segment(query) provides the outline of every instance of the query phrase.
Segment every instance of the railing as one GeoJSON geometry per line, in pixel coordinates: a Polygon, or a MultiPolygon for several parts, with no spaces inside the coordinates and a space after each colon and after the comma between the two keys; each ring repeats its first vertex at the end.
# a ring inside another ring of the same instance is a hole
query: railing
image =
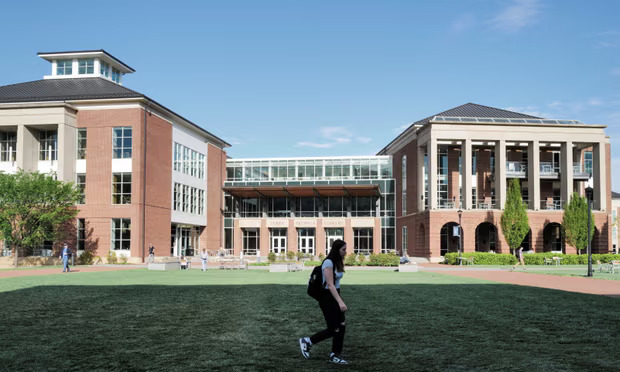
{"type": "Polygon", "coordinates": [[[541,209],[546,210],[562,210],[564,205],[565,201],[561,200],[548,200],[544,201],[541,201],[541,209]]]}
{"type": "Polygon", "coordinates": [[[452,199],[438,199],[438,201],[437,205],[438,209],[454,209],[456,204],[452,199]]]}
{"type": "Polygon", "coordinates": [[[589,178],[591,170],[585,168],[585,165],[579,162],[574,162],[573,165],[573,177],[585,178],[589,178]]]}
{"type": "Polygon", "coordinates": [[[539,165],[540,174],[543,175],[553,175],[559,173],[559,168],[558,168],[553,164],[555,163],[547,162],[541,162],[539,165]]]}
{"type": "Polygon", "coordinates": [[[527,173],[527,163],[525,162],[513,161],[507,161],[506,164],[506,170],[507,176],[525,176],[527,173]]]}
{"type": "Polygon", "coordinates": [[[495,199],[485,199],[484,201],[480,201],[473,207],[476,209],[495,209],[495,199]]]}

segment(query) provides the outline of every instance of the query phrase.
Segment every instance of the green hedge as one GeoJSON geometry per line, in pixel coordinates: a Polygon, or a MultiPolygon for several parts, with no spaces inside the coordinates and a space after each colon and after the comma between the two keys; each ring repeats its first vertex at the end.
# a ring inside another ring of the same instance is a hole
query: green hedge
{"type": "Polygon", "coordinates": [[[375,254],[373,253],[368,256],[352,254],[347,255],[344,262],[346,266],[398,266],[400,258],[393,253],[385,253],[375,254]]]}
{"type": "MultiPolygon", "coordinates": [[[[548,252],[546,253],[524,254],[524,261],[526,265],[544,265],[544,258],[561,257],[560,265],[586,265],[588,258],[587,254],[575,255],[577,254],[561,254],[548,252]]],[[[468,258],[474,256],[474,265],[512,265],[516,264],[517,260],[515,256],[511,254],[497,254],[481,252],[468,252],[461,255],[468,258]]],[[[592,254],[592,260],[595,265],[598,259],[603,263],[607,263],[616,260],[620,260],[620,254],[592,254]]],[[[459,265],[458,253],[449,253],[445,255],[444,263],[451,265],[459,265]]]]}

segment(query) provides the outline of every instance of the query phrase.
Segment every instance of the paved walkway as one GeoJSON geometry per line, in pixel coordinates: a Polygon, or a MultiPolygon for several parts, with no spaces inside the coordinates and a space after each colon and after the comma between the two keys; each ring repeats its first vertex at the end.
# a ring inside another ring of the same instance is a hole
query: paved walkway
{"type": "Polygon", "coordinates": [[[504,283],[553,289],[574,292],[609,296],[611,297],[620,298],[620,281],[599,279],[582,277],[577,277],[537,274],[533,272],[520,269],[516,271],[510,271],[505,269],[471,268],[453,267],[436,264],[419,264],[422,270],[457,276],[474,278],[504,283]]]}
{"type": "Polygon", "coordinates": [[[25,268],[17,270],[4,270],[0,271],[0,278],[31,276],[58,274],[68,275],[79,272],[95,272],[110,271],[127,270],[139,268],[146,268],[146,265],[95,265],[91,266],[70,266],[71,272],[67,273],[63,273],[61,267],[49,268],[39,268],[27,269],[25,268]]]}

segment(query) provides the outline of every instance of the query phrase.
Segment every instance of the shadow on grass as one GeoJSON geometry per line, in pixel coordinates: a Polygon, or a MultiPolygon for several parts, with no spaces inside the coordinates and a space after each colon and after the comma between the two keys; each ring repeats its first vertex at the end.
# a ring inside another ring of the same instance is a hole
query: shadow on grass
{"type": "MultiPolygon", "coordinates": [[[[338,368],[326,362],[332,341],[314,345],[311,360],[302,359],[296,340],[324,328],[324,322],[316,302],[306,295],[304,285],[221,285],[167,286],[157,285],[101,286],[43,286],[0,293],[0,302],[4,311],[0,312],[0,370],[208,370],[212,369],[241,370],[321,370],[338,368]]],[[[620,309],[617,299],[527,287],[498,284],[466,284],[456,285],[401,284],[397,285],[343,285],[343,296],[349,308],[345,341],[345,358],[353,362],[353,370],[542,370],[616,369],[618,365],[617,350],[617,331],[620,327],[620,309]]]]}

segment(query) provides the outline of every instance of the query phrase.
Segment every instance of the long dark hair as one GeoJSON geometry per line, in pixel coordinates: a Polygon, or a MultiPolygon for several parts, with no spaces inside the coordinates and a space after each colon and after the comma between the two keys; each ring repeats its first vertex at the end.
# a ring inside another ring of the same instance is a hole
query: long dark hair
{"type": "Polygon", "coordinates": [[[332,242],[332,246],[326,259],[330,259],[333,263],[335,268],[338,272],[344,272],[344,263],[341,255],[340,254],[340,249],[347,244],[342,239],[337,239],[332,242]]]}

